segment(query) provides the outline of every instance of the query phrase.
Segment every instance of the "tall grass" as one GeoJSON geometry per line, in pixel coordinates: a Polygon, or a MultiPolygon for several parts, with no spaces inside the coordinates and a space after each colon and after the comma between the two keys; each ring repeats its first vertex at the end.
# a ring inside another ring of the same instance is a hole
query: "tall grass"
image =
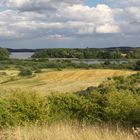
{"type": "Polygon", "coordinates": [[[58,123],[60,124],[55,124],[50,126],[48,125],[41,126],[19,127],[12,129],[5,130],[0,132],[0,139],[3,140],[134,140],[134,138],[132,134],[128,131],[126,131],[120,128],[115,128],[108,126],[80,126],[76,124],[70,124],[58,123]]]}

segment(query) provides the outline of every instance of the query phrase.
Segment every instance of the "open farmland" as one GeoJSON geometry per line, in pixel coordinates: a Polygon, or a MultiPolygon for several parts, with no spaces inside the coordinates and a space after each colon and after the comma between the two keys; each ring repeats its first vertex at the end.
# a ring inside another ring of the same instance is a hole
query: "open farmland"
{"type": "Polygon", "coordinates": [[[41,73],[40,74],[36,74],[32,77],[28,78],[22,78],[18,77],[18,71],[5,71],[6,73],[6,75],[0,78],[0,81],[2,81],[4,82],[1,82],[0,87],[8,89],[18,89],[16,88],[35,90],[40,92],[43,93],[60,92],[60,93],[69,92],[73,92],[85,89],[88,87],[93,86],[97,86],[102,82],[109,77],[118,76],[125,76],[136,73],[136,71],[122,70],[118,70],[102,69],[98,69],[86,70],[82,69],[74,70],[66,70],[68,69],[61,71],[49,70],[45,70],[41,73]]]}

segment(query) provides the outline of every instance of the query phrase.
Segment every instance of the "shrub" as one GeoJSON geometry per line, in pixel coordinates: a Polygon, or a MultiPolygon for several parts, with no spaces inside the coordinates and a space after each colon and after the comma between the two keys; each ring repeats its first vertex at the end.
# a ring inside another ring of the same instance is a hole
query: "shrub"
{"type": "Polygon", "coordinates": [[[129,123],[133,124],[137,122],[137,124],[140,123],[138,120],[139,120],[140,114],[140,110],[138,109],[140,106],[139,101],[138,103],[138,99],[140,102],[140,97],[139,95],[135,95],[130,92],[122,91],[120,92],[109,93],[105,96],[107,96],[107,102],[105,110],[106,114],[105,116],[106,116],[108,121],[114,122],[129,123]]]}
{"type": "Polygon", "coordinates": [[[20,74],[19,72],[19,76],[31,76],[32,75],[32,71],[29,69],[21,69],[20,74]]]}
{"type": "Polygon", "coordinates": [[[42,97],[37,94],[30,92],[15,91],[15,93],[11,94],[13,93],[0,97],[0,127],[9,126],[24,125],[34,123],[41,123],[46,121],[47,119],[47,101],[46,99],[42,97]]]}
{"type": "Polygon", "coordinates": [[[107,59],[104,63],[104,65],[110,65],[112,63],[108,60],[107,59]]]}
{"type": "Polygon", "coordinates": [[[82,122],[88,122],[92,123],[96,122],[100,122],[102,118],[103,108],[102,109],[104,97],[99,94],[94,93],[89,96],[81,96],[72,94],[70,95],[49,96],[48,98],[49,106],[49,111],[50,120],[76,120],[82,122]]]}
{"type": "Polygon", "coordinates": [[[136,70],[140,70],[140,61],[137,61],[136,64],[135,68],[136,70]]]}
{"type": "Polygon", "coordinates": [[[42,70],[40,69],[38,69],[34,72],[37,73],[42,73],[42,70]]]}

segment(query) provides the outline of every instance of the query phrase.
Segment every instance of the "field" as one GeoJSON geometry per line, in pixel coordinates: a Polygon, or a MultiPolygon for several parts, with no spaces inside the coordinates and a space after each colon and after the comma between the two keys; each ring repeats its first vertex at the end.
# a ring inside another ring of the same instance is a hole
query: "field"
{"type": "Polygon", "coordinates": [[[70,70],[66,69],[61,71],[51,70],[43,70],[43,72],[39,74],[34,74],[34,76],[32,77],[24,78],[18,77],[18,71],[14,70],[0,71],[1,75],[0,80],[0,86],[1,88],[10,89],[28,89],[38,91],[42,93],[50,93],[59,92],[59,93],[73,92],[85,89],[88,87],[93,86],[97,86],[109,77],[118,76],[125,76],[136,73],[136,71],[126,70],[121,70],[101,69],[95,69],[90,70],[78,69],[72,69],[70,70]],[[7,73],[4,75],[2,75],[3,74],[1,73],[7,73]]]}
{"type": "Polygon", "coordinates": [[[101,126],[83,126],[67,124],[63,124],[59,123],[61,124],[55,124],[51,126],[48,126],[46,125],[38,127],[39,126],[18,127],[13,129],[1,131],[0,134],[1,134],[0,137],[1,140],[134,140],[134,136],[133,136],[131,131],[124,131],[124,129],[118,128],[117,127],[115,128],[107,126],[102,126],[102,129],[101,126]]]}
{"type": "Polygon", "coordinates": [[[59,70],[49,69],[45,69],[40,73],[33,73],[33,76],[27,77],[21,77],[18,70],[0,70],[0,108],[1,106],[0,115],[0,140],[136,140],[132,132],[130,125],[126,125],[125,128],[121,128],[120,120],[124,120],[124,123],[133,121],[134,118],[139,118],[140,114],[139,109],[140,97],[137,91],[129,90],[135,87],[134,83],[138,84],[139,80],[139,75],[135,76],[135,80],[129,85],[130,79],[126,79],[125,83],[120,84],[126,87],[126,93],[124,90],[121,94],[117,88],[113,88],[115,92],[111,93],[106,93],[106,99],[103,94],[98,94],[94,93],[94,96],[88,94],[89,98],[75,94],[62,94],[57,97],[57,95],[43,96],[39,94],[46,94],[53,93],[69,93],[78,91],[83,90],[91,86],[97,87],[101,83],[105,80],[110,77],[119,76],[127,76],[138,72],[137,71],[125,70],[97,69],[69,69],[59,70]],[[120,119],[115,120],[119,125],[112,125],[115,117],[120,119]],[[137,116],[133,118],[133,114],[134,112],[137,116]],[[91,121],[95,121],[91,126],[90,120],[91,121]],[[20,89],[18,90],[15,93],[15,89],[20,89]],[[37,94],[33,93],[37,90],[37,94]],[[14,93],[12,90],[12,93],[10,89],[14,90],[14,93]],[[74,118],[70,115],[73,114],[74,118]],[[68,123],[72,121],[72,123],[68,123]]]}

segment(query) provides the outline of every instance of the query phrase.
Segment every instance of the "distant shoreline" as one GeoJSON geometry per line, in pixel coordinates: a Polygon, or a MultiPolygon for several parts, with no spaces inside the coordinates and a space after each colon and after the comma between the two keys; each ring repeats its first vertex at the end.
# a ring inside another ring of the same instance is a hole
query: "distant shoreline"
{"type": "MultiPolygon", "coordinates": [[[[87,49],[85,48],[47,48],[33,49],[17,49],[7,48],[9,52],[12,52],[10,53],[15,52],[21,52],[19,53],[26,52],[34,52],[32,53],[45,49],[87,49]]],[[[124,51],[133,50],[131,49],[136,49],[140,48],[140,47],[109,47],[107,48],[88,48],[91,49],[95,49],[104,50],[113,51],[118,49],[124,51]]]]}

